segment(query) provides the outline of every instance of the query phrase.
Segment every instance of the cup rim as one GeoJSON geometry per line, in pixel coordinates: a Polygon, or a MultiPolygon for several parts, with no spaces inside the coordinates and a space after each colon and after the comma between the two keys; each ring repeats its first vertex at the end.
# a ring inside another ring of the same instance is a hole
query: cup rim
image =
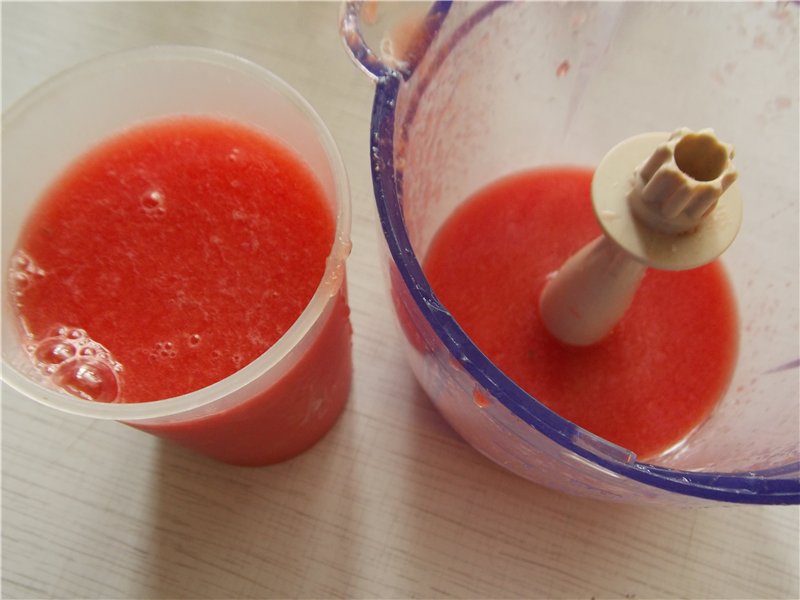
{"type": "Polygon", "coordinates": [[[287,82],[266,68],[240,56],[221,50],[198,46],[176,45],[152,45],[101,55],[63,70],[32,89],[13,104],[3,115],[3,129],[22,113],[43,100],[54,90],[71,84],[76,78],[94,77],[124,64],[164,61],[210,63],[260,80],[293,104],[313,126],[331,169],[337,203],[334,240],[326,261],[325,271],[311,299],[298,318],[276,343],[247,365],[225,378],[198,390],[170,398],[140,403],[102,403],[85,400],[50,388],[31,380],[2,358],[2,380],[22,394],[41,403],[64,412],[98,419],[134,422],[173,416],[206,406],[231,395],[276,368],[306,336],[344,284],[342,273],[344,263],[350,251],[351,214],[349,181],[343,161],[332,135],[320,116],[307,100],[287,82]]]}

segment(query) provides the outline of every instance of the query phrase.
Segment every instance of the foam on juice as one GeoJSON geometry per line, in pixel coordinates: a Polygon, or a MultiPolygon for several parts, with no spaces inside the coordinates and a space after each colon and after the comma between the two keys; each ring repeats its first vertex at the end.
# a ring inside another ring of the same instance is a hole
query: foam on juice
{"type": "Polygon", "coordinates": [[[106,348],[89,337],[85,330],[76,327],[60,326],[55,328],[45,337],[37,340],[31,337],[25,347],[33,363],[41,374],[55,385],[81,398],[106,403],[119,401],[123,368],[106,348]]]}
{"type": "Polygon", "coordinates": [[[45,271],[39,267],[27,253],[21,250],[17,250],[12,257],[8,277],[9,291],[13,300],[17,306],[19,306],[23,295],[36,281],[46,275],[45,271]]]}

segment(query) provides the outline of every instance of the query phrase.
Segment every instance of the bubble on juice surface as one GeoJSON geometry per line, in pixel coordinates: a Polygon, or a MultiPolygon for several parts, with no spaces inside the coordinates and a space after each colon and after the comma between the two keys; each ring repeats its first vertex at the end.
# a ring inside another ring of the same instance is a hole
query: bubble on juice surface
{"type": "Polygon", "coordinates": [[[173,342],[169,341],[164,341],[155,343],[155,350],[154,357],[159,358],[166,359],[175,358],[177,355],[177,351],[173,342]]]}
{"type": "Polygon", "coordinates": [[[80,349],[79,353],[81,357],[82,356],[89,357],[94,356],[98,353],[96,348],[87,346],[80,349]]]}
{"type": "Polygon", "coordinates": [[[8,277],[9,291],[12,297],[18,303],[26,291],[39,279],[43,278],[46,274],[24,250],[18,250],[11,256],[10,266],[8,277]]]}
{"type": "Polygon", "coordinates": [[[231,149],[231,150],[228,155],[228,160],[232,162],[236,162],[240,158],[241,154],[241,150],[240,149],[235,147],[235,148],[231,149]]]}
{"type": "Polygon", "coordinates": [[[166,212],[166,196],[161,190],[155,189],[150,189],[140,197],[140,206],[142,210],[146,215],[155,217],[164,215],[166,212]]]}
{"type": "Polygon", "coordinates": [[[63,326],[55,326],[42,338],[25,346],[32,360],[39,371],[56,385],[65,391],[80,398],[100,402],[119,402],[121,384],[120,378],[123,368],[103,345],[95,341],[82,328],[63,326]]]}
{"type": "Polygon", "coordinates": [[[119,396],[119,384],[117,376],[112,367],[106,363],[96,359],[86,360],[74,359],[63,362],[54,372],[52,378],[54,383],[71,394],[87,400],[106,403],[115,402],[119,396]]]}
{"type": "Polygon", "coordinates": [[[33,355],[37,365],[41,369],[49,373],[54,371],[60,363],[70,360],[78,354],[78,350],[75,345],[68,342],[57,337],[51,337],[43,340],[33,348],[33,355]]]}
{"type": "Polygon", "coordinates": [[[188,342],[191,347],[195,347],[199,345],[201,341],[201,336],[196,333],[189,336],[188,342]]]}

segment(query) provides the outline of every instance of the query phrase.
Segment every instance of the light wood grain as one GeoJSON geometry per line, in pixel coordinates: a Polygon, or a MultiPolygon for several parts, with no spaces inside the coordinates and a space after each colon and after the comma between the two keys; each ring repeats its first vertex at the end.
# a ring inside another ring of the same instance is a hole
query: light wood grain
{"type": "Polygon", "coordinates": [[[104,52],[154,43],[195,44],[229,50],[268,67],[296,87],[318,110],[339,144],[352,181],[354,251],[348,264],[356,378],[349,407],[333,431],[315,448],[296,459],[271,468],[245,469],[220,465],[123,426],[67,416],[31,403],[4,386],[2,420],[2,592],[6,598],[261,598],[276,597],[645,598],[798,598],[798,507],[730,507],[694,511],[616,506],[565,496],[523,481],[488,462],[459,439],[437,414],[414,381],[397,344],[377,259],[379,247],[369,172],[369,118],[373,85],[349,62],[337,34],[338,3],[2,3],[3,108],[61,69],[104,52]]]}

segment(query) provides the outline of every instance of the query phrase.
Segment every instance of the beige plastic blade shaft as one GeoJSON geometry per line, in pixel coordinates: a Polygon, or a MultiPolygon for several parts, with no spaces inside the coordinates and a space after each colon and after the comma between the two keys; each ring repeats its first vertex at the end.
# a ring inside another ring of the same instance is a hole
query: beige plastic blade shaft
{"type": "Polygon", "coordinates": [[[547,330],[563,343],[585,347],[602,340],[622,318],[629,307],[647,267],[674,270],[695,268],[716,259],[733,241],[741,225],[742,201],[735,182],[737,173],[732,163],[733,148],[719,141],[711,129],[694,132],[684,128],[672,133],[647,133],[627,139],[612,149],[598,166],[592,181],[592,198],[595,212],[604,234],[567,260],[546,285],[540,297],[540,315],[547,330]]]}
{"type": "Polygon", "coordinates": [[[564,343],[580,346],[590,345],[602,340],[624,315],[631,303],[646,268],[643,264],[631,259],[627,254],[605,236],[600,236],[584,247],[567,261],[544,289],[540,298],[540,314],[549,330],[564,343]]]}

